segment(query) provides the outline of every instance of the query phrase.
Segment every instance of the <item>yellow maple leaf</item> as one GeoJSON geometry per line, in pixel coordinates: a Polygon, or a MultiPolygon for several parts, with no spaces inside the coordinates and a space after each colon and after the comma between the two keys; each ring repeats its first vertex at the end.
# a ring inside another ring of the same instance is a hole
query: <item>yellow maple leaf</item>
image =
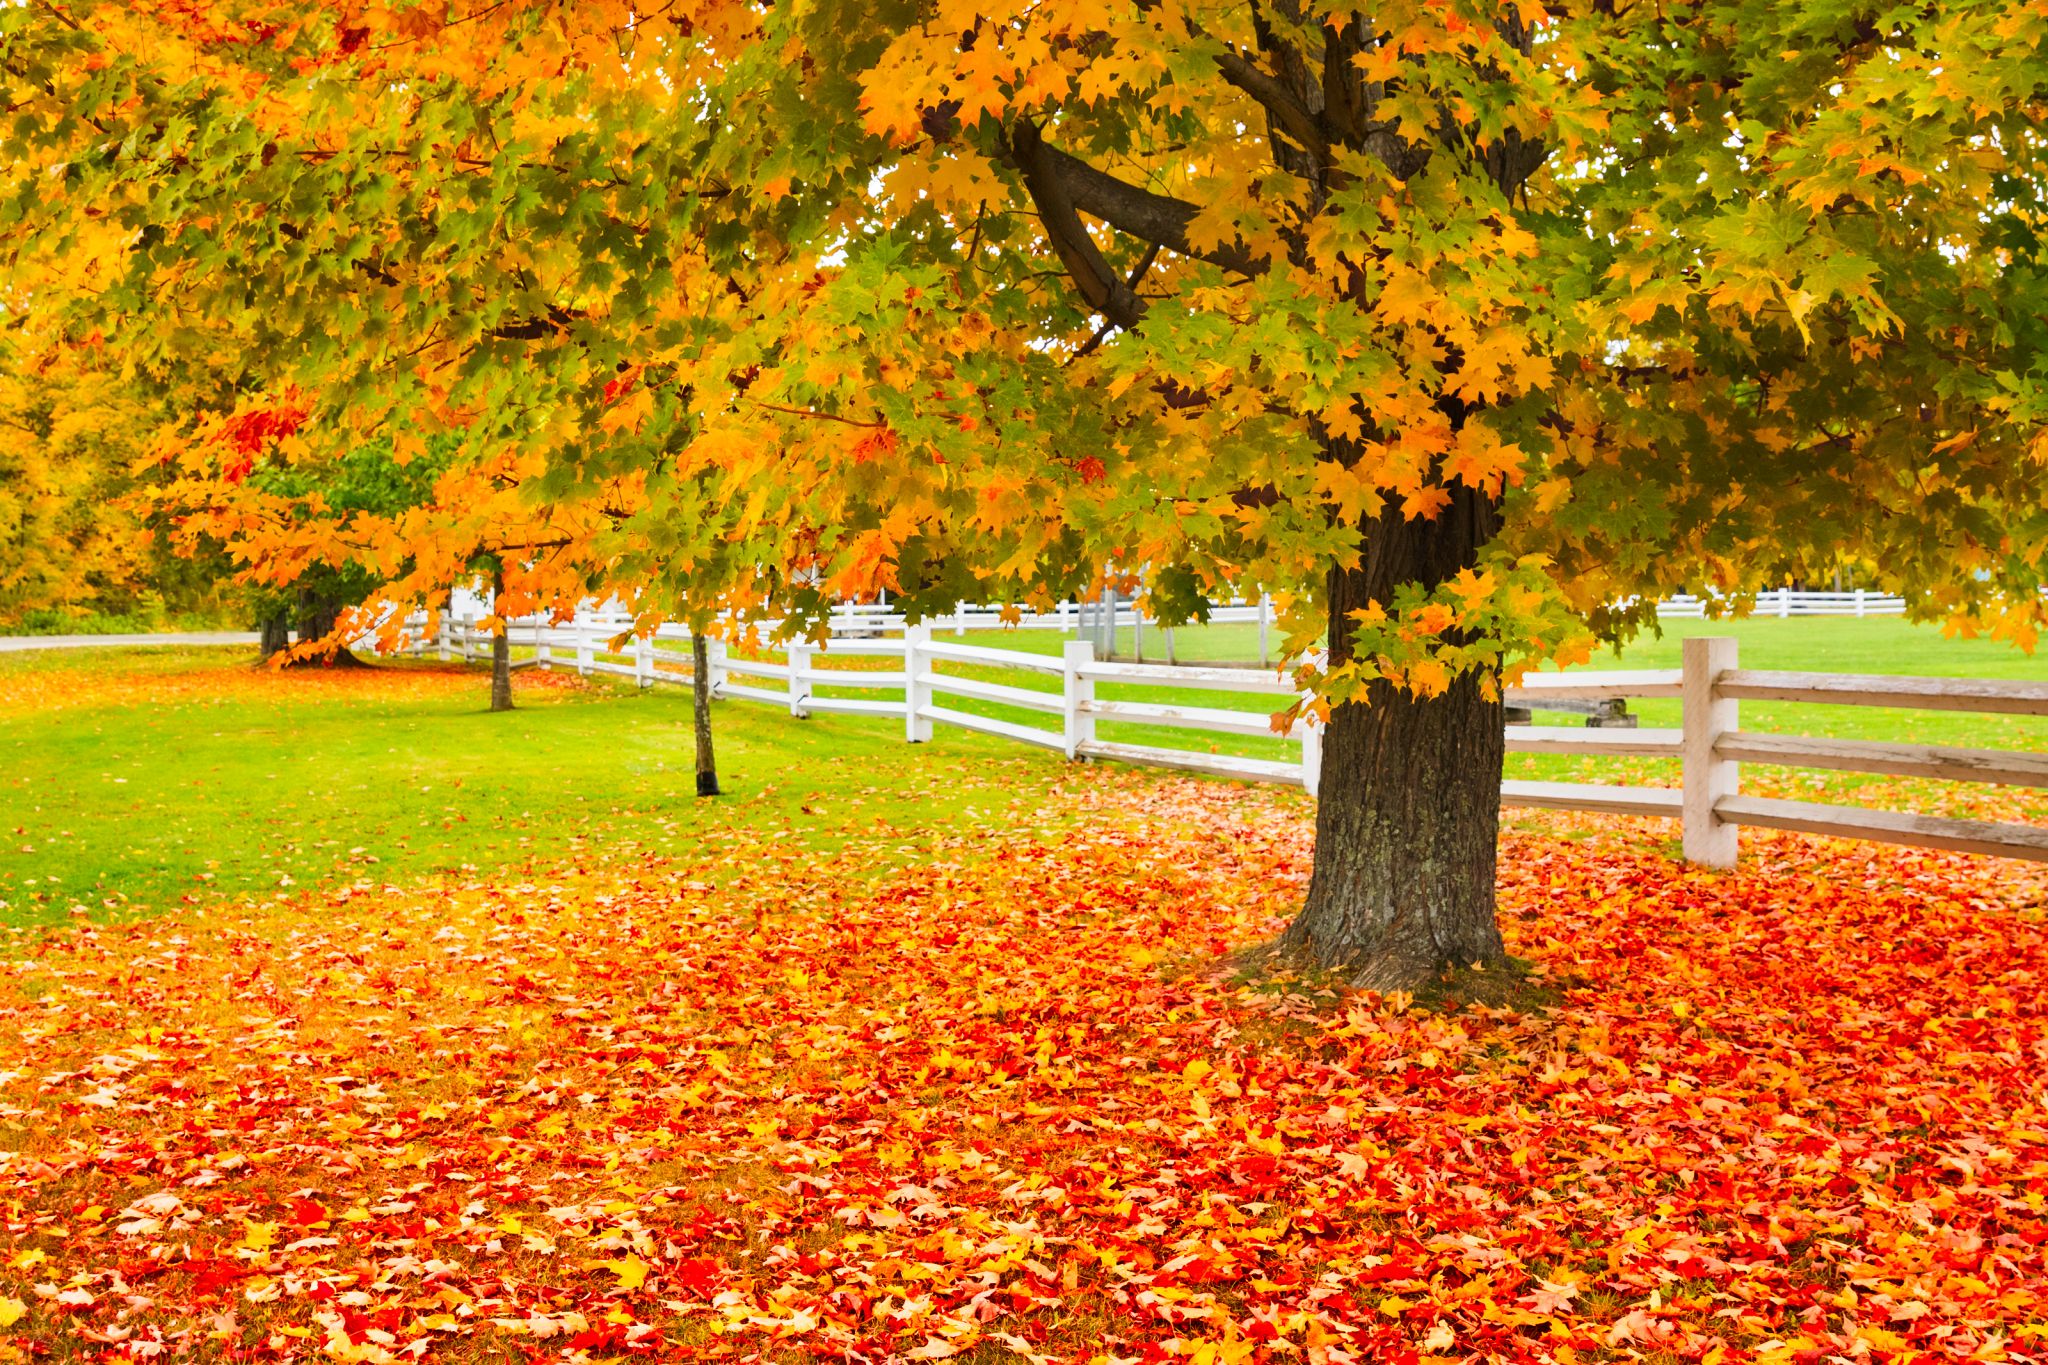
{"type": "Polygon", "coordinates": [[[630,1293],[639,1290],[647,1278],[650,1268],[639,1256],[630,1254],[622,1259],[602,1262],[600,1268],[611,1270],[617,1277],[619,1291],[630,1293]]]}
{"type": "Polygon", "coordinates": [[[1427,277],[1417,272],[1404,270],[1391,275],[1381,292],[1375,310],[1378,316],[1388,322],[1405,323],[1426,320],[1435,305],[1438,297],[1427,277]]]}
{"type": "Polygon", "coordinates": [[[1355,440],[1362,436],[1364,429],[1364,418],[1355,401],[1349,395],[1334,400],[1323,408],[1319,416],[1326,431],[1334,438],[1355,440]]]}
{"type": "Polygon", "coordinates": [[[24,1302],[17,1298],[0,1296],[0,1328],[10,1327],[24,1316],[27,1310],[24,1302]]]}

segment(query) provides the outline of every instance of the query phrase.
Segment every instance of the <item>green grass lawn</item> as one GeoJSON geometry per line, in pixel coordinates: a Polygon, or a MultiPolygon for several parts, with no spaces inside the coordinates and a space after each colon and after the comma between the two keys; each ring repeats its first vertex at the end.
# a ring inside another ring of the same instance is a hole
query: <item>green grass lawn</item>
{"type": "MultiPolygon", "coordinates": [[[[1028,823],[1035,797],[1063,775],[1058,758],[979,735],[946,729],[913,758],[906,751],[901,720],[837,716],[807,721],[762,705],[734,702],[717,707],[718,756],[729,796],[713,802],[695,798],[688,692],[597,682],[576,691],[522,687],[528,702],[510,714],[489,715],[484,671],[422,696],[339,705],[326,695],[294,699],[291,678],[265,676],[262,689],[166,699],[152,693],[182,672],[244,664],[245,650],[90,650],[0,657],[0,684],[28,673],[55,687],[109,671],[120,678],[120,698],[58,709],[0,711],[0,923],[51,922],[81,904],[96,913],[142,912],[192,895],[265,895],[338,879],[399,880],[437,870],[560,861],[594,845],[671,849],[739,825],[786,840],[793,853],[857,849],[863,865],[917,853],[919,832],[1002,812],[1005,824],[1028,823]]],[[[392,664],[393,669],[434,672],[433,666],[392,664]]]]}
{"type": "MultiPolygon", "coordinates": [[[[424,680],[417,693],[338,700],[335,691],[246,670],[243,650],[147,649],[0,655],[0,693],[41,696],[0,711],[0,923],[45,923],[73,912],[137,913],[190,896],[267,896],[337,880],[395,881],[443,870],[551,863],[597,847],[672,849],[738,829],[767,830],[797,854],[839,855],[876,868],[919,851],[921,834],[986,820],[1010,829],[1031,821],[1050,786],[1072,775],[1056,754],[941,725],[932,744],[910,749],[896,717],[822,715],[803,721],[772,705],[732,700],[716,707],[721,770],[730,796],[710,803],[694,798],[688,692],[599,679],[577,689],[518,682],[525,703],[511,715],[488,715],[483,670],[452,679],[431,663],[380,665],[424,680]]],[[[1735,633],[1750,667],[2041,679],[2048,664],[1986,641],[1959,641],[1891,618],[1684,622],[1588,667],[1675,667],[1684,633],[1735,633]]],[[[2048,744],[2042,719],[1756,703],[1743,707],[1747,728],[2035,750],[2048,744]]],[[[1509,777],[1588,781],[1676,781],[1676,761],[1509,756],[1509,777]]],[[[1102,722],[1102,739],[1287,760],[1299,751],[1290,741],[1102,722]]],[[[1270,712],[1276,699],[1195,689],[1104,685],[1100,695],[1270,712]]],[[[1186,657],[1231,657],[1257,629],[1232,625],[1179,632],[1186,657]]],[[[1056,656],[1068,636],[1036,631],[972,633],[965,642],[1056,656]]],[[[941,671],[1057,693],[1058,677],[1026,670],[945,663],[941,671]]],[[[1058,716],[953,696],[944,705],[1055,730],[1058,716]]],[[[1635,702],[1645,726],[1677,725],[1677,702],[1635,702]]],[[[1816,779],[1830,795],[1856,791],[1865,779],[1839,773],[1816,779]]],[[[846,666],[890,667],[891,659],[847,659],[846,666]]],[[[831,694],[887,696],[850,685],[831,694]]]]}

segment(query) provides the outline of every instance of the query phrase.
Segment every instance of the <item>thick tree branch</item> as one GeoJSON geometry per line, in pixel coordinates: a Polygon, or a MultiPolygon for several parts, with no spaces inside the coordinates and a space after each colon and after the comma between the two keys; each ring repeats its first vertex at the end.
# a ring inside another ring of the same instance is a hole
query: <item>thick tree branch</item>
{"type": "Polygon", "coordinates": [[[1225,81],[1248,94],[1267,111],[1277,129],[1292,139],[1320,164],[1328,164],[1329,142],[1312,111],[1283,83],[1234,51],[1227,48],[1214,59],[1225,81]]]}
{"type": "MultiPolygon", "coordinates": [[[[1161,248],[1158,243],[1151,243],[1126,281],[1127,287],[1135,294],[1136,289],[1154,262],[1161,248]]],[[[1107,319],[1069,359],[1069,364],[1079,361],[1096,350],[1116,326],[1114,322],[1107,319]]]]}
{"type": "Polygon", "coordinates": [[[1264,274],[1269,262],[1237,242],[1200,251],[1189,244],[1185,230],[1199,210],[1192,204],[1131,185],[1057,149],[1048,149],[1076,208],[1100,218],[1123,231],[1156,242],[1181,255],[1210,262],[1232,272],[1248,276],[1264,274]]]}
{"type": "Polygon", "coordinates": [[[1194,204],[1147,190],[1100,171],[1082,160],[1040,142],[1043,159],[1074,209],[1105,221],[1117,229],[1193,259],[1201,259],[1238,274],[1253,276],[1265,273],[1269,262],[1237,242],[1201,251],[1190,246],[1185,231],[1200,209],[1194,204]]]}
{"type": "Polygon", "coordinates": [[[1009,141],[1013,159],[1022,173],[1049,240],[1089,305],[1120,327],[1134,327],[1145,309],[1132,290],[1117,277],[1081,222],[1063,176],[1053,159],[1054,151],[1045,145],[1037,126],[1025,119],[1012,128],[1009,141]]]}

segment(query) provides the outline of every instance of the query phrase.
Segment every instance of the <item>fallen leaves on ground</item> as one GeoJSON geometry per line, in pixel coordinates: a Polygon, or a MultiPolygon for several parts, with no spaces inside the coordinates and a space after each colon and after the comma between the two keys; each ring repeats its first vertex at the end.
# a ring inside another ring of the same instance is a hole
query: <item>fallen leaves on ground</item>
{"type": "Polygon", "coordinates": [[[1512,1007],[1411,1005],[1232,971],[1229,954],[1272,935],[1302,897],[1312,835],[1300,800],[1212,783],[1111,780],[1057,799],[1100,803],[1063,836],[948,840],[931,859],[883,871],[777,852],[762,836],[734,830],[680,859],[593,863],[522,883],[348,889],[260,910],[223,906],[116,928],[79,925],[8,964],[0,991],[1,1345],[79,1355],[563,1360],[636,1353],[863,1361],[938,1359],[1424,1361],[2035,1359],[2048,1349],[2048,1120],[2042,1097],[2048,884],[2040,871],[1956,856],[1787,838],[1753,838],[1741,873],[1687,870],[1651,843],[1665,829],[1574,818],[1507,840],[1501,894],[1512,950],[1541,964],[1512,1007]]]}

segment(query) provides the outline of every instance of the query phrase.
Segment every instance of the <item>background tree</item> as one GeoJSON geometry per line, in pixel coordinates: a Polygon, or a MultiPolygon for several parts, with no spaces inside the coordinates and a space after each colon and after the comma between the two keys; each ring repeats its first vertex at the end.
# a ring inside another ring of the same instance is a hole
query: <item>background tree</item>
{"type": "Polygon", "coordinates": [[[348,659],[347,642],[373,635],[387,649],[403,642],[406,621],[424,610],[432,634],[456,587],[488,586],[492,610],[479,623],[493,634],[490,710],[512,709],[509,619],[543,610],[562,618],[599,588],[618,590],[592,540],[609,526],[601,506],[575,503],[538,509],[525,494],[529,476],[515,456],[493,455],[476,462],[457,438],[411,441],[380,438],[359,444],[345,431],[337,454],[295,403],[251,407],[164,443],[164,458],[177,472],[156,495],[161,504],[174,510],[184,544],[223,546],[248,581],[267,593],[278,620],[292,619],[300,637],[289,658],[348,659]]]}
{"type": "Polygon", "coordinates": [[[162,412],[162,400],[106,373],[89,349],[38,345],[18,328],[0,339],[0,630],[145,629],[169,612],[209,619],[233,615],[246,605],[227,583],[228,569],[217,556],[180,557],[171,552],[147,503],[152,479],[146,456],[147,435],[162,412]]]}
{"type": "Polygon", "coordinates": [[[1304,675],[1329,721],[1314,881],[1291,942],[1370,986],[1409,985],[1444,965],[1498,958],[1492,885],[1504,680],[1642,627],[1665,589],[1745,590],[1865,557],[1915,611],[2030,640],[2043,618],[2041,143],[2046,18],[1985,0],[1899,9],[1724,0],[1687,7],[1398,1],[1369,8],[1188,3],[838,6],[501,4],[477,9],[145,3],[2,11],[15,188],[7,213],[47,252],[124,233],[108,287],[60,301],[71,328],[101,327],[133,365],[170,364],[190,336],[229,337],[338,431],[407,422],[514,460],[527,507],[568,506],[637,479],[618,553],[657,595],[816,624],[836,597],[889,588],[913,615],[981,596],[1044,602],[1088,586],[1102,563],[1163,564],[1202,592],[1273,590],[1298,648],[1323,643],[1328,662],[1304,675]]]}

